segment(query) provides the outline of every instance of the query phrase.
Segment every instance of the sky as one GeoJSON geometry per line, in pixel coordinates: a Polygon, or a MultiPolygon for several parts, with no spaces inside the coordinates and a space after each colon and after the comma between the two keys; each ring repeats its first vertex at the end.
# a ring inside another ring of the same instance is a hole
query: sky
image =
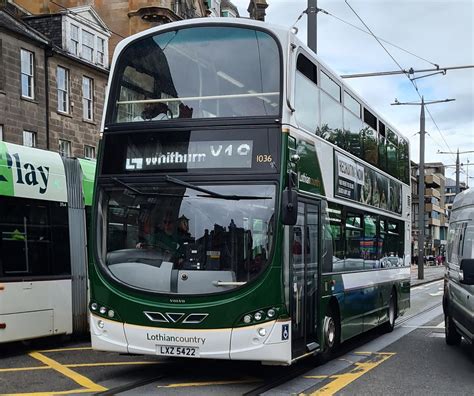
{"type": "MultiPolygon", "coordinates": [[[[434,63],[441,67],[474,66],[474,0],[346,0],[357,14],[350,9],[345,0],[317,0],[318,8],[327,11],[330,15],[319,12],[317,19],[317,52],[321,59],[339,75],[389,71],[412,68],[416,70],[435,68],[434,63]],[[390,55],[384,49],[366,29],[360,18],[380,40],[390,55]],[[365,32],[349,25],[354,25],[365,32]]],[[[403,135],[409,139],[411,159],[419,163],[420,105],[399,106],[391,105],[396,99],[400,102],[421,102],[420,96],[424,97],[425,102],[449,99],[456,99],[452,102],[426,105],[425,162],[443,162],[446,166],[446,176],[455,179],[456,154],[439,154],[438,151],[455,153],[459,148],[461,166],[460,181],[468,181],[474,186],[474,68],[447,71],[446,75],[439,74],[415,80],[418,92],[406,75],[345,79],[346,83],[403,135]]],[[[290,28],[308,5],[308,0],[267,0],[266,22],[290,28]]],[[[298,36],[303,42],[307,43],[307,18],[306,13],[296,25],[299,30],[298,36]]],[[[240,16],[248,17],[247,8],[250,0],[231,0],[239,9],[240,16]]],[[[415,73],[415,78],[431,73],[415,73]]]]}

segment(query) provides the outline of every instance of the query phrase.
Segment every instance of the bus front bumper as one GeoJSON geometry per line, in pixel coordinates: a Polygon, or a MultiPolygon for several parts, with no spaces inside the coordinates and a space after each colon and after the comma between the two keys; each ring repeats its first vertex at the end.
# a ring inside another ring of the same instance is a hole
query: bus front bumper
{"type": "Polygon", "coordinates": [[[92,345],[93,349],[125,353],[217,359],[236,360],[248,360],[279,364],[291,364],[291,322],[287,320],[267,322],[252,326],[235,328],[217,329],[174,329],[133,325],[105,319],[91,314],[90,319],[92,345]]]}

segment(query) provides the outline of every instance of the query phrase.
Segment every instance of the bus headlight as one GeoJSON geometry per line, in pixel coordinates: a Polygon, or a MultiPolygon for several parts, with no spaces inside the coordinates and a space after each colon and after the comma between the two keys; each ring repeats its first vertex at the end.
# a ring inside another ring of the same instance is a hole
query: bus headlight
{"type": "Polygon", "coordinates": [[[109,318],[113,318],[115,316],[115,312],[113,310],[109,310],[108,313],[107,312],[109,318]]]}
{"type": "Polygon", "coordinates": [[[269,309],[267,312],[267,316],[270,318],[272,318],[276,315],[276,311],[272,308],[273,309],[269,309]]]}
{"type": "Polygon", "coordinates": [[[96,311],[98,308],[98,304],[94,302],[94,303],[91,304],[91,310],[96,311]]]}
{"type": "Polygon", "coordinates": [[[99,314],[105,315],[107,311],[107,308],[103,306],[101,306],[99,312],[101,313],[99,314]]]}
{"type": "Polygon", "coordinates": [[[245,315],[243,319],[244,323],[249,324],[252,320],[252,316],[248,314],[246,315],[245,315]]]}
{"type": "Polygon", "coordinates": [[[261,312],[259,311],[258,313],[257,311],[254,315],[254,319],[258,321],[260,321],[261,320],[263,316],[261,312]]]}

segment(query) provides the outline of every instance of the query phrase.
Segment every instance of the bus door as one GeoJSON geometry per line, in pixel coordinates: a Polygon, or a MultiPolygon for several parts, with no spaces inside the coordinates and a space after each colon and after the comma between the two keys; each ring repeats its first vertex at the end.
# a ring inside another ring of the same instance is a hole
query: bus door
{"type": "Polygon", "coordinates": [[[317,288],[318,282],[319,244],[319,228],[320,208],[319,204],[310,204],[299,201],[298,210],[298,217],[297,222],[290,233],[290,258],[291,280],[290,285],[292,328],[292,342],[293,358],[312,351],[318,347],[317,340],[317,302],[318,292],[317,288]]]}

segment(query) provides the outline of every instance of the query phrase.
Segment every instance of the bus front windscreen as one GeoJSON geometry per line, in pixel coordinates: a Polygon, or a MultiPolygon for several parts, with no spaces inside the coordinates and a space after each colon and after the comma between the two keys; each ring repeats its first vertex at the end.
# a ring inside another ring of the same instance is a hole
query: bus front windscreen
{"type": "Polygon", "coordinates": [[[278,116],[280,100],[280,52],[276,40],[266,32],[245,28],[226,26],[207,26],[177,29],[146,37],[129,45],[119,57],[116,66],[109,112],[106,122],[111,123],[150,121],[167,121],[178,118],[252,117],[257,116],[278,116]]]}
{"type": "Polygon", "coordinates": [[[194,185],[172,178],[170,183],[157,189],[149,189],[122,184],[123,188],[113,188],[102,190],[102,210],[105,248],[98,248],[106,252],[103,260],[113,276],[123,283],[136,288],[158,293],[199,294],[217,293],[238,287],[256,278],[267,266],[273,241],[275,196],[275,185],[194,185]]]}

